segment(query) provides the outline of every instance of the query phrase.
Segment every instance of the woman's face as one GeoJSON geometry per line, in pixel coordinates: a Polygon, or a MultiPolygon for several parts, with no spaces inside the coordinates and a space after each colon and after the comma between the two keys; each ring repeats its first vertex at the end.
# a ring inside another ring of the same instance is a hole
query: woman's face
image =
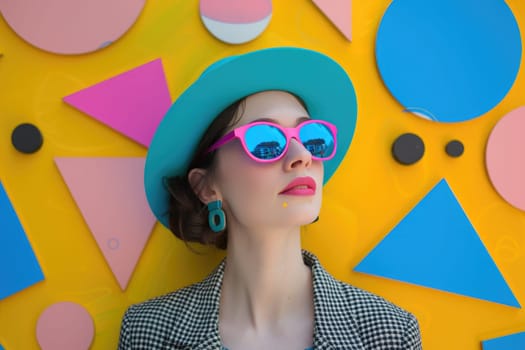
{"type": "MultiPolygon", "coordinates": [[[[323,179],[323,163],[312,159],[311,155],[298,140],[292,139],[284,156],[277,161],[269,163],[259,163],[253,160],[245,153],[239,140],[234,140],[221,147],[216,154],[216,164],[212,177],[212,183],[227,213],[228,226],[237,225],[243,229],[291,228],[310,223],[317,217],[321,206],[323,179]],[[290,189],[290,184],[296,179],[302,184],[312,182],[316,184],[305,190],[305,185],[300,185],[290,189]]],[[[242,116],[235,127],[247,124],[263,118],[268,119],[285,127],[294,127],[302,121],[309,118],[308,113],[297,99],[289,93],[278,91],[266,91],[249,96],[246,100],[244,111],[241,107],[242,116]]]]}

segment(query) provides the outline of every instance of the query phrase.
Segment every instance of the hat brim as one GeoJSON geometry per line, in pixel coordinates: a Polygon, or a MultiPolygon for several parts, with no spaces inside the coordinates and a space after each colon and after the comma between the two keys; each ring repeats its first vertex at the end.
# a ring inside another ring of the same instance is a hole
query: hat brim
{"type": "Polygon", "coordinates": [[[216,116],[236,100],[258,92],[269,90],[282,90],[295,94],[305,102],[311,118],[325,120],[336,125],[338,129],[337,152],[332,159],[324,162],[324,184],[329,180],[343,159],[350,145],[355,130],[357,113],[357,104],[355,92],[352,82],[342,67],[332,59],[318,52],[306,49],[289,47],[280,47],[261,50],[231,57],[215,64],[203,74],[188,88],[181,94],[168,111],[159,125],[149,147],[146,161],[144,178],[146,195],[153,213],[164,226],[168,227],[168,215],[169,195],[163,185],[163,177],[180,176],[185,175],[196,148],[205,131],[216,116]]]}

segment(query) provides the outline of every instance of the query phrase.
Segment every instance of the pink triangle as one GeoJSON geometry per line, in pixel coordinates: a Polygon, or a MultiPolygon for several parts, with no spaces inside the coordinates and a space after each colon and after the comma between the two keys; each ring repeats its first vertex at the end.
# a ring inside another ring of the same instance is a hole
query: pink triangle
{"type": "Polygon", "coordinates": [[[150,143],[154,133],[160,121],[171,105],[171,100],[160,58],[153,61],[65,97],[64,101],[69,104],[147,147],[150,143]]]}
{"type": "Polygon", "coordinates": [[[153,226],[156,220],[149,208],[143,188],[143,180],[144,158],[56,158],[55,161],[73,197],[122,290],[126,289],[130,278],[149,238],[153,226]]]}
{"type": "Polygon", "coordinates": [[[350,42],[351,40],[351,0],[312,0],[316,5],[324,14],[337,28],[350,42]]]}

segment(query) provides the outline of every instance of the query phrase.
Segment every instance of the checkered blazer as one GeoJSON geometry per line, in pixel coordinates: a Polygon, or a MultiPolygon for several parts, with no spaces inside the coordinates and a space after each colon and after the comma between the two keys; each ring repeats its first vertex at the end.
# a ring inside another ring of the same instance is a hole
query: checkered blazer
{"type": "MultiPolygon", "coordinates": [[[[414,316],[380,297],[334,279],[322,266],[313,254],[303,251],[303,257],[305,264],[311,267],[313,279],[314,311],[314,349],[319,350],[401,350],[416,350],[422,348],[418,323],[414,316]]],[[[219,334],[219,311],[220,291],[224,272],[225,260],[207,278],[200,282],[163,296],[129,307],[122,320],[118,350],[138,349],[207,350],[221,350],[222,346],[219,334]]]]}

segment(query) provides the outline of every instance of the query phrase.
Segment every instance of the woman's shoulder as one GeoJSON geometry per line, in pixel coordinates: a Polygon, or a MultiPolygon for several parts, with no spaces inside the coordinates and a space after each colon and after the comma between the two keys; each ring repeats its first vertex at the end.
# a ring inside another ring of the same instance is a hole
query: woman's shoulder
{"type": "Polygon", "coordinates": [[[220,296],[217,288],[218,280],[222,275],[220,270],[223,269],[222,263],[218,268],[202,281],[191,284],[169,293],[155,297],[139,303],[131,305],[126,312],[126,316],[131,320],[140,320],[145,318],[160,317],[164,317],[172,319],[183,318],[185,319],[197,316],[195,311],[210,311],[208,309],[215,306],[220,296]]]}
{"type": "Polygon", "coordinates": [[[200,328],[208,329],[210,310],[214,308],[215,301],[214,297],[202,292],[206,290],[207,285],[203,281],[163,295],[129,306],[126,311],[122,320],[119,343],[119,349],[130,349],[135,344],[140,344],[149,349],[165,348],[168,344],[172,348],[186,348],[183,346],[177,346],[177,344],[189,344],[201,337],[200,328]]]}
{"type": "Polygon", "coordinates": [[[371,292],[341,281],[337,281],[341,292],[347,297],[344,299],[347,307],[351,309],[353,314],[359,319],[363,319],[369,317],[381,317],[398,319],[404,322],[415,317],[412,314],[401,307],[386,299],[385,298],[371,292]]]}
{"type": "Polygon", "coordinates": [[[171,314],[180,310],[186,309],[194,300],[194,291],[198,289],[199,283],[197,283],[179,289],[175,291],[151,298],[141,302],[130,305],[126,313],[130,317],[136,317],[157,314],[171,314]]]}
{"type": "Polygon", "coordinates": [[[386,338],[391,343],[388,348],[397,349],[397,346],[404,346],[408,349],[421,349],[421,340],[419,324],[415,316],[410,312],[388,300],[380,296],[347,283],[341,281],[337,281],[343,298],[341,302],[352,317],[353,321],[359,331],[362,341],[370,348],[383,348],[378,345],[384,344],[386,338]]]}
{"type": "Polygon", "coordinates": [[[146,339],[156,345],[160,342],[164,342],[170,332],[182,323],[193,322],[193,316],[190,310],[195,310],[196,307],[195,292],[199,288],[199,284],[194,284],[169,293],[146,300],[142,302],[130,305],[125,312],[122,322],[121,335],[124,331],[131,339],[146,339]]]}
{"type": "Polygon", "coordinates": [[[314,288],[318,294],[326,303],[336,305],[341,308],[345,308],[358,318],[365,317],[371,314],[383,314],[386,316],[405,318],[410,316],[410,313],[384,298],[378,295],[337,279],[328,272],[321,264],[315,255],[307,251],[303,251],[303,256],[306,262],[312,269],[314,281],[314,288]]]}
{"type": "Polygon", "coordinates": [[[421,341],[419,325],[415,316],[401,307],[378,295],[337,279],[325,270],[313,254],[304,252],[305,260],[312,268],[314,280],[314,300],[316,305],[317,317],[321,320],[320,327],[323,334],[331,334],[335,332],[341,334],[350,334],[356,338],[360,339],[361,344],[367,349],[421,349],[421,341]]]}

